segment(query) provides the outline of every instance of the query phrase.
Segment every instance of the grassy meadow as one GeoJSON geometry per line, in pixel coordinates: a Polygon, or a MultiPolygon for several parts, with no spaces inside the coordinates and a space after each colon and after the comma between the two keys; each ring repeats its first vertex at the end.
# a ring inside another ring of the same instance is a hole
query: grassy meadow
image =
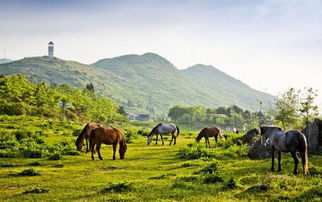
{"type": "MultiPolygon", "coordinates": [[[[126,125],[121,127],[129,141],[125,160],[120,160],[117,153],[117,160],[112,160],[112,146],[103,144],[101,152],[104,160],[100,161],[97,157],[93,162],[89,154],[75,152],[74,141],[82,126],[78,124],[34,118],[20,117],[13,118],[2,117],[0,124],[1,145],[0,172],[0,201],[100,201],[104,200],[119,201],[231,201],[239,200],[246,201],[275,201],[279,200],[294,201],[321,201],[322,193],[322,156],[309,155],[310,175],[306,177],[301,174],[302,170],[299,166],[299,175],[293,176],[293,160],[289,154],[282,154],[282,173],[270,173],[270,160],[250,160],[247,156],[248,145],[237,145],[239,135],[231,134],[224,134],[228,137],[226,141],[220,140],[218,147],[206,149],[203,140],[198,146],[195,142],[196,132],[183,131],[175,146],[169,146],[170,135],[163,146],[159,144],[146,145],[146,139],[145,135],[149,128],[142,129],[142,127],[126,125]],[[39,136],[38,143],[31,143],[28,137],[29,136],[39,136]],[[19,141],[12,139],[12,135],[19,138],[19,141]],[[31,132],[22,133],[21,130],[31,132]],[[10,148],[5,145],[12,144],[10,148]],[[35,150],[30,151],[34,146],[35,150]]],[[[212,147],[215,141],[211,139],[212,147]]]]}

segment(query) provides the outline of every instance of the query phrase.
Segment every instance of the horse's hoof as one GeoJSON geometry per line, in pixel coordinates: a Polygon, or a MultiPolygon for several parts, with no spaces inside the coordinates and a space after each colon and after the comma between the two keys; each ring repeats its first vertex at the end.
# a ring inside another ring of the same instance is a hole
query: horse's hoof
{"type": "Polygon", "coordinates": [[[116,157],[113,157],[113,160],[116,160],[116,157]]]}
{"type": "Polygon", "coordinates": [[[296,175],[298,174],[297,171],[294,171],[293,174],[296,175]]]}
{"type": "Polygon", "coordinates": [[[100,158],[98,159],[102,160],[104,159],[100,158]]]}
{"type": "Polygon", "coordinates": [[[275,172],[275,169],[273,168],[271,168],[271,172],[275,172]]]}

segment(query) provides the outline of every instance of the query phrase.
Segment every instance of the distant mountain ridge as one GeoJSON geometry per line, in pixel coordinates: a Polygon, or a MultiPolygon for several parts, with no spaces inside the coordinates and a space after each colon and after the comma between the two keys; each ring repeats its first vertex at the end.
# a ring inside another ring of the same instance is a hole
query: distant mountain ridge
{"type": "Polygon", "coordinates": [[[13,61],[13,60],[5,58],[0,58],[0,64],[3,64],[8,63],[13,61]]]}
{"type": "Polygon", "coordinates": [[[231,105],[235,104],[243,108],[249,109],[250,106],[255,106],[251,109],[259,109],[259,100],[263,103],[266,108],[273,104],[274,97],[271,95],[251,88],[247,85],[239,80],[238,80],[214,67],[210,65],[197,64],[193,66],[186,69],[182,70],[185,75],[190,78],[199,83],[206,89],[209,94],[221,96],[225,98],[224,103],[231,105]]]}
{"type": "Polygon", "coordinates": [[[68,61],[57,58],[41,57],[33,57],[15,61],[5,64],[0,64],[0,73],[7,75],[18,73],[24,74],[31,80],[36,82],[43,81],[52,84],[60,84],[67,83],[73,86],[84,88],[89,82],[93,83],[96,91],[115,100],[118,104],[126,106],[127,110],[146,112],[166,116],[170,107],[176,104],[195,106],[196,105],[203,105],[208,107],[229,106],[234,104],[245,109],[258,110],[258,99],[262,100],[265,105],[273,103],[274,97],[270,95],[252,89],[245,84],[211,66],[207,66],[199,64],[184,70],[178,70],[174,65],[164,58],[154,53],[147,53],[142,55],[128,55],[112,58],[102,59],[90,65],[83,64],[73,61],[68,61]]]}

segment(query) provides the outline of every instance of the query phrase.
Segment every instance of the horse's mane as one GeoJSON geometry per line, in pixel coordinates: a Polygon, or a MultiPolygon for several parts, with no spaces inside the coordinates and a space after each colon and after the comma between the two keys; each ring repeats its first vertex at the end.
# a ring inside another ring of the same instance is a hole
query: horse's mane
{"type": "Polygon", "coordinates": [[[155,126],[147,136],[148,136],[148,137],[152,135],[157,128],[158,127],[163,124],[161,123],[159,123],[159,124],[155,126]]]}
{"type": "Polygon", "coordinates": [[[202,129],[196,138],[197,141],[199,141],[203,136],[206,131],[207,131],[208,127],[206,127],[202,129]]]}
{"type": "Polygon", "coordinates": [[[85,132],[87,129],[88,126],[89,128],[89,124],[88,122],[81,132],[76,141],[76,146],[81,145],[82,145],[85,138],[85,132]]]}

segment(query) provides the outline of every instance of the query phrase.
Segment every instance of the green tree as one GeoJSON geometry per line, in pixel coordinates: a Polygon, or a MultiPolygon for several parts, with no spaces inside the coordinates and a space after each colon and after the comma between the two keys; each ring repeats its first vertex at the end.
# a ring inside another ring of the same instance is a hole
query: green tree
{"type": "Polygon", "coordinates": [[[317,90],[316,90],[312,88],[305,88],[306,92],[305,93],[305,98],[301,99],[300,106],[300,111],[306,125],[307,127],[316,117],[317,119],[319,114],[318,110],[318,106],[314,103],[315,99],[317,96],[317,90]]]}
{"type": "Polygon", "coordinates": [[[291,88],[287,90],[287,91],[277,98],[277,100],[275,104],[275,120],[281,122],[283,129],[285,130],[287,126],[294,125],[297,120],[298,120],[298,116],[299,96],[299,92],[295,92],[297,91],[293,88],[291,88]]]}

